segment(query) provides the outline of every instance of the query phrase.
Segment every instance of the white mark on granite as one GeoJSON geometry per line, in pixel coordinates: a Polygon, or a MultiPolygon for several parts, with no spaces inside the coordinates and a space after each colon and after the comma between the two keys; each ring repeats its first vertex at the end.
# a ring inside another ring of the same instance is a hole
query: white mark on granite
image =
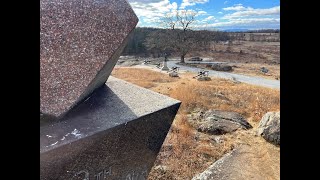
{"type": "MultiPolygon", "coordinates": [[[[62,137],[61,140],[62,141],[66,139],[66,137],[70,135],[70,133],[68,133],[62,137]]],[[[76,130],[76,129],[75,128],[75,130],[76,130]]],[[[73,132],[74,132],[74,131],[73,130],[73,132]]]]}
{"type": "Polygon", "coordinates": [[[80,137],[83,135],[79,133],[81,132],[80,131],[76,129],[75,129],[70,133],[76,137],[80,137]]]}
{"type": "Polygon", "coordinates": [[[53,136],[47,135],[45,135],[49,138],[51,138],[53,136]]]}
{"type": "Polygon", "coordinates": [[[84,102],[85,102],[90,99],[91,96],[87,98],[84,102]]]}
{"type": "Polygon", "coordinates": [[[48,147],[53,146],[57,144],[58,142],[57,140],[56,142],[48,146],[45,147],[48,147]]]}

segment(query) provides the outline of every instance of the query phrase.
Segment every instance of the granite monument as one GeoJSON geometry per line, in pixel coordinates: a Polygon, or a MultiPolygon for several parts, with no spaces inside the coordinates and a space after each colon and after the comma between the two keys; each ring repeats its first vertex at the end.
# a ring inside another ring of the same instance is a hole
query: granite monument
{"type": "Polygon", "coordinates": [[[109,77],[138,20],[127,0],[40,0],[40,7],[40,142],[40,179],[46,180],[53,179],[70,180],[77,179],[85,180],[122,179],[135,180],[146,179],[172,123],[180,105],[179,101],[118,79],[113,77],[109,77]]]}

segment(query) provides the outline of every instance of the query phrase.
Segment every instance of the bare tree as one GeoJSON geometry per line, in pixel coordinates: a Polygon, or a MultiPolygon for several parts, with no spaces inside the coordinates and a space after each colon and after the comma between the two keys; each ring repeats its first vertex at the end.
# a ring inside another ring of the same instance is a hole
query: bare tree
{"type": "Polygon", "coordinates": [[[197,47],[199,41],[201,41],[201,38],[195,38],[200,33],[193,31],[191,26],[196,23],[196,19],[195,19],[197,12],[188,10],[176,10],[176,11],[168,13],[165,16],[161,21],[161,26],[166,29],[157,31],[156,31],[149,35],[145,43],[148,49],[158,49],[164,51],[173,50],[179,53],[182,63],[184,63],[186,54],[191,50],[197,47]]]}
{"type": "Polygon", "coordinates": [[[179,53],[181,63],[185,63],[185,57],[190,51],[205,50],[210,44],[210,42],[218,43],[220,41],[224,41],[233,40],[227,32],[216,31],[200,30],[195,30],[197,27],[197,18],[196,20],[197,13],[196,11],[184,10],[176,10],[176,11],[169,13],[161,20],[160,24],[164,29],[157,30],[149,34],[146,39],[144,44],[149,50],[159,52],[174,52],[179,53]]]}

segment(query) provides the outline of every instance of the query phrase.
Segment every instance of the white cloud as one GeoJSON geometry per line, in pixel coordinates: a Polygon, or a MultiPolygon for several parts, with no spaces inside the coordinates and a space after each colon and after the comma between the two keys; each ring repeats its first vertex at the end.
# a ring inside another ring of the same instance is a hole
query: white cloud
{"type": "Polygon", "coordinates": [[[213,27],[217,27],[234,26],[240,26],[238,25],[247,26],[253,26],[261,24],[279,24],[280,22],[280,18],[247,18],[245,19],[233,19],[229,21],[213,23],[208,25],[208,26],[213,27]]]}
{"type": "Polygon", "coordinates": [[[241,4],[235,4],[234,6],[223,8],[223,10],[228,11],[240,11],[253,9],[250,7],[247,8],[245,7],[241,4]]]}
{"type": "Polygon", "coordinates": [[[225,1],[224,4],[227,4],[228,2],[229,1],[225,1]]]}
{"type": "Polygon", "coordinates": [[[203,19],[203,21],[207,21],[215,19],[215,17],[213,16],[208,16],[207,18],[203,19]]]}
{"type": "Polygon", "coordinates": [[[208,15],[209,14],[205,11],[201,10],[196,10],[190,9],[186,10],[184,9],[180,9],[178,10],[176,9],[165,13],[162,17],[166,15],[173,16],[175,16],[177,12],[181,15],[183,14],[194,15],[195,17],[208,15]]]}
{"type": "Polygon", "coordinates": [[[180,8],[181,9],[185,9],[185,7],[189,6],[193,6],[197,4],[203,4],[209,2],[209,0],[182,0],[182,2],[180,8]]]}
{"type": "MultiPolygon", "coordinates": [[[[275,6],[277,7],[274,7],[266,9],[261,9],[245,8],[241,10],[235,10],[238,11],[230,14],[225,15],[223,18],[226,19],[230,19],[243,17],[248,16],[260,16],[265,15],[263,16],[270,15],[280,15],[280,6],[275,6]]],[[[241,6],[236,6],[239,7],[241,6]]]]}
{"type": "MultiPolygon", "coordinates": [[[[223,10],[217,14],[216,13],[217,17],[212,16],[210,12],[207,12],[201,9],[191,7],[197,4],[203,4],[210,1],[208,0],[182,0],[182,3],[180,5],[175,2],[168,0],[128,0],[135,12],[139,18],[139,22],[137,26],[150,27],[158,27],[162,26],[158,23],[167,13],[173,13],[177,10],[180,11],[184,11],[185,7],[190,7],[191,8],[185,8],[192,13],[196,13],[196,21],[192,26],[200,29],[203,28],[220,28],[218,29],[244,27],[249,29],[252,28],[278,28],[280,23],[280,6],[262,9],[244,6],[241,4],[235,4],[232,6],[223,8],[223,10]],[[222,17],[218,14],[223,14],[222,17]]],[[[226,5],[226,3],[231,4],[227,1],[224,1],[226,5]]]]}
{"type": "Polygon", "coordinates": [[[197,16],[201,15],[205,15],[209,14],[205,11],[201,10],[197,12],[197,16]]]}
{"type": "Polygon", "coordinates": [[[224,11],[234,11],[234,12],[226,14],[221,18],[219,22],[218,21],[214,23],[207,25],[215,28],[220,27],[218,28],[229,27],[263,27],[261,28],[268,27],[278,27],[280,23],[280,6],[270,7],[272,8],[258,9],[260,8],[255,9],[251,7],[245,7],[241,4],[236,4],[230,7],[223,8],[224,11]]]}
{"type": "Polygon", "coordinates": [[[170,3],[170,1],[168,0],[129,0],[130,3],[134,11],[138,17],[139,18],[139,22],[137,26],[142,26],[140,25],[147,26],[153,26],[154,28],[156,22],[160,20],[161,18],[165,16],[165,14],[170,12],[176,10],[178,6],[176,2],[170,3]]]}

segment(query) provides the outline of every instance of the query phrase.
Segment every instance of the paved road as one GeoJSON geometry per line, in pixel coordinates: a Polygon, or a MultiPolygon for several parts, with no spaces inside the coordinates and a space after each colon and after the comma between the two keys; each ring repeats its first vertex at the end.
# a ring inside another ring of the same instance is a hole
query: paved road
{"type": "Polygon", "coordinates": [[[204,61],[185,61],[185,63],[199,64],[216,64],[217,63],[221,64],[224,63],[228,63],[226,62],[218,62],[204,61]]]}
{"type": "MultiPolygon", "coordinates": [[[[275,80],[267,79],[259,77],[249,76],[237,74],[225,72],[211,70],[207,70],[209,71],[209,76],[220,77],[218,78],[234,79],[238,81],[250,84],[252,84],[267,87],[271,88],[280,89],[280,82],[279,80],[275,80]]],[[[180,70],[183,70],[197,73],[198,72],[202,69],[200,68],[192,67],[181,65],[177,65],[176,63],[180,61],[168,61],[167,64],[169,68],[176,66],[180,67],[180,70]]]]}
{"type": "MultiPolygon", "coordinates": [[[[265,87],[277,89],[280,89],[280,82],[279,80],[275,80],[267,79],[261,77],[249,76],[231,73],[218,71],[211,70],[207,70],[209,71],[209,76],[213,77],[217,77],[221,78],[230,79],[246,83],[265,87]]],[[[179,65],[175,64],[180,61],[177,60],[171,60],[167,62],[168,67],[170,68],[174,66],[176,66],[180,67],[179,71],[187,71],[197,73],[201,70],[203,70],[201,68],[185,66],[183,65],[179,65]]],[[[148,65],[140,64],[142,65],[137,65],[133,67],[140,68],[146,68],[160,72],[162,72],[167,73],[164,71],[162,71],[154,66],[155,65],[148,65]]]]}

